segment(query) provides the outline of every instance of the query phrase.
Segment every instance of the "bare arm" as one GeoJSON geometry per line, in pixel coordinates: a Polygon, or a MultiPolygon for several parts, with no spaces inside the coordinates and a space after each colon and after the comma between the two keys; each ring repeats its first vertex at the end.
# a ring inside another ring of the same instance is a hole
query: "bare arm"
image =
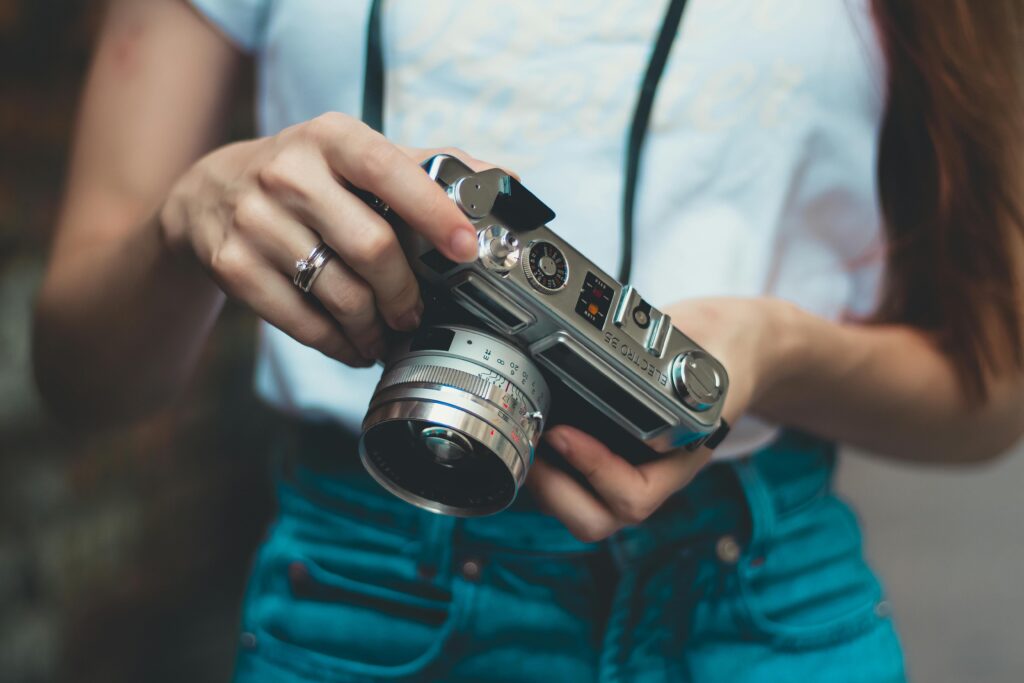
{"type": "MultiPolygon", "coordinates": [[[[827,321],[777,299],[720,299],[681,302],[667,309],[674,322],[721,359],[730,373],[730,389],[725,408],[726,418],[733,421],[747,411],[831,439],[855,445],[898,460],[947,463],[977,462],[998,456],[1024,434],[1024,377],[1018,370],[991,377],[988,400],[974,403],[966,398],[951,361],[926,334],[909,326],[845,324],[827,321]]],[[[544,507],[562,520],[574,535],[588,541],[602,540],[624,526],[638,524],[654,512],[672,493],[687,485],[712,457],[706,449],[677,453],[641,466],[632,465],[583,432],[570,427],[555,427],[544,433],[552,447],[587,478],[591,491],[540,459],[531,468],[528,483],[544,507]]]]}
{"type": "MultiPolygon", "coordinates": [[[[230,83],[240,61],[234,47],[181,0],[114,0],[84,95],[68,189],[53,252],[36,308],[35,368],[44,397],[65,417],[91,423],[142,414],[168,401],[186,382],[226,293],[297,340],[347,365],[366,366],[382,355],[385,329],[408,330],[418,327],[422,306],[417,283],[391,227],[349,190],[355,186],[381,197],[451,260],[476,258],[476,234],[471,224],[416,163],[435,151],[400,148],[352,117],[328,113],[270,136],[216,148],[230,83]],[[296,261],[322,240],[334,253],[307,296],[291,284],[296,261]]],[[[456,150],[444,150],[458,155],[477,169],[487,165],[456,150]]]]}
{"type": "Polygon", "coordinates": [[[224,299],[197,263],[166,251],[154,215],[174,180],[221,137],[223,113],[241,57],[218,33],[183,3],[175,0],[121,1],[111,4],[87,82],[79,116],[68,183],[49,266],[37,302],[34,345],[37,374],[42,393],[59,412],[87,419],[99,415],[143,412],[184,384],[224,299]]]}
{"type": "MultiPolygon", "coordinates": [[[[1024,373],[1013,361],[1024,349],[1017,349],[999,321],[999,313],[985,301],[978,301],[986,356],[996,365],[985,370],[986,397],[974,397],[962,384],[953,358],[932,333],[904,324],[873,325],[829,322],[782,302],[765,303],[762,316],[772,331],[767,347],[774,349],[776,371],[765,373],[766,381],[750,409],[777,422],[793,426],[897,460],[954,464],[986,461],[1007,452],[1024,434],[1024,373]]],[[[1005,246],[1013,255],[1018,271],[1004,286],[1007,294],[1024,285],[1024,233],[1009,232],[1005,246]]],[[[1024,310],[1016,311],[1024,324],[1024,310]]]]}
{"type": "Polygon", "coordinates": [[[1024,434],[1024,376],[1011,370],[989,378],[989,395],[985,401],[969,400],[959,382],[951,360],[926,333],[907,326],[892,325],[878,326],[832,323],[798,310],[783,312],[784,371],[753,408],[772,419],[900,460],[952,463],[985,461],[1006,451],[1024,434]]]}

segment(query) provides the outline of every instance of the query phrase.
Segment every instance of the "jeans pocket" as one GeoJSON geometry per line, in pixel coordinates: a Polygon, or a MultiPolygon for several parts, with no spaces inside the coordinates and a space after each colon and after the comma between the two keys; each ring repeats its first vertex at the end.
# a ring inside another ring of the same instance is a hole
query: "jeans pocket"
{"type": "Polygon", "coordinates": [[[250,596],[246,612],[247,627],[258,634],[260,654],[289,669],[319,680],[422,680],[429,668],[441,659],[468,600],[464,587],[420,572],[414,558],[383,549],[345,548],[343,543],[329,546],[279,539],[264,549],[256,569],[255,584],[262,587],[258,594],[250,596]]]}
{"type": "Polygon", "coordinates": [[[745,626],[757,637],[767,639],[778,647],[799,648],[823,647],[847,640],[867,631],[880,620],[875,610],[882,596],[881,586],[863,559],[861,537],[855,516],[843,502],[831,495],[777,520],[773,537],[767,540],[762,555],[742,557],[737,567],[740,606],[745,626]]]}

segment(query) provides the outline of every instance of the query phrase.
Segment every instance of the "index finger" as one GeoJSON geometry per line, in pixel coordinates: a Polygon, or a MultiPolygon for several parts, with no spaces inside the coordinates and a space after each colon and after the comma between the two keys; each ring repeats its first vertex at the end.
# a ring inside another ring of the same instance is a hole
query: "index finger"
{"type": "Polygon", "coordinates": [[[358,188],[372,193],[385,202],[414,230],[424,236],[447,258],[460,262],[474,261],[477,256],[477,233],[470,222],[445,193],[424,171],[418,164],[380,134],[363,125],[357,132],[339,136],[322,148],[330,167],[340,176],[358,188]]]}

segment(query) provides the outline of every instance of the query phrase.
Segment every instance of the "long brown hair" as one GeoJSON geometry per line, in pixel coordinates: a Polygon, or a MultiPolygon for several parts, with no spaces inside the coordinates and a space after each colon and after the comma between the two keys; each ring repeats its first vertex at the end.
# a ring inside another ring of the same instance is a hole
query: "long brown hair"
{"type": "Polygon", "coordinates": [[[871,0],[889,67],[888,102],[881,138],[879,177],[881,203],[889,241],[887,282],[878,315],[880,321],[902,321],[934,333],[955,364],[964,387],[974,397],[985,397],[988,379],[997,374],[1024,369],[1024,165],[1024,0],[871,0]]]}

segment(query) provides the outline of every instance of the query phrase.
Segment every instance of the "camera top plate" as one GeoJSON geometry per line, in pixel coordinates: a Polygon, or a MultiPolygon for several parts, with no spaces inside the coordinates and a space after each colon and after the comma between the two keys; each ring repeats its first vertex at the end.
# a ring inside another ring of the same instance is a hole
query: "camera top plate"
{"type": "Polygon", "coordinates": [[[453,156],[437,155],[422,163],[425,170],[446,192],[478,229],[480,256],[475,262],[459,264],[442,257],[430,243],[389,214],[415,272],[428,283],[449,290],[454,300],[485,324],[527,350],[531,356],[585,400],[595,405],[633,436],[659,452],[700,443],[718,430],[729,379],[723,365],[672,324],[669,316],[647,303],[635,288],[619,283],[546,226],[556,214],[515,178],[497,168],[475,172],[453,156]]]}

